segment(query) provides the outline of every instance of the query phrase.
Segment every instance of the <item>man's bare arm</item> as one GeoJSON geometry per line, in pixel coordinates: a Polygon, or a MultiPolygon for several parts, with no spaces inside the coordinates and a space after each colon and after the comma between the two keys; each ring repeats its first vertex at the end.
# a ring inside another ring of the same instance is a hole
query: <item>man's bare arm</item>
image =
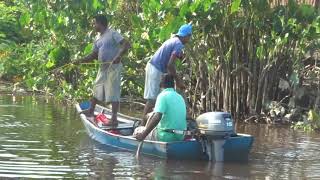
{"type": "Polygon", "coordinates": [[[94,52],[92,52],[88,55],[82,58],[81,58],[74,63],[78,63],[77,64],[83,63],[87,63],[91,62],[96,59],[98,58],[98,52],[92,51],[94,52]]]}
{"type": "Polygon", "coordinates": [[[183,82],[178,76],[176,72],[175,61],[178,57],[174,54],[172,54],[169,61],[167,66],[167,70],[169,73],[170,74],[175,78],[177,86],[182,89],[184,89],[184,85],[183,82]]]}
{"type": "Polygon", "coordinates": [[[175,61],[177,58],[178,57],[174,54],[172,54],[168,63],[167,67],[167,71],[173,76],[174,76],[175,79],[177,75],[176,72],[175,61]]]}
{"type": "Polygon", "coordinates": [[[137,135],[136,138],[139,140],[144,140],[146,136],[148,136],[149,133],[157,126],[160,121],[162,117],[162,113],[156,112],[152,117],[147,124],[146,128],[142,133],[137,135]]]}
{"type": "Polygon", "coordinates": [[[115,63],[119,63],[120,61],[120,57],[127,52],[127,51],[131,46],[128,40],[124,39],[120,42],[120,46],[121,46],[119,51],[115,57],[113,62],[115,63]]]}

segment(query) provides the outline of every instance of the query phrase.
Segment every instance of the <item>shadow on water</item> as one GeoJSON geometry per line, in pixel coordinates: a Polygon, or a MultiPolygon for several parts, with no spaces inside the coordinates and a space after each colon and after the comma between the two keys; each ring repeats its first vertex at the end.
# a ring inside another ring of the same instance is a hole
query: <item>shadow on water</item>
{"type": "MultiPolygon", "coordinates": [[[[237,125],[237,132],[252,134],[255,138],[249,161],[245,163],[214,163],[202,161],[188,161],[164,160],[148,156],[142,156],[138,163],[135,159],[134,153],[103,145],[93,140],[87,135],[74,107],[62,104],[44,97],[24,96],[2,96],[0,98],[0,177],[26,178],[55,179],[67,178],[76,179],[176,179],[276,179],[320,179],[320,173],[320,137],[316,134],[308,134],[280,126],[254,125],[237,125]]],[[[122,110],[126,112],[130,111],[130,107],[123,105],[122,110]]]]}

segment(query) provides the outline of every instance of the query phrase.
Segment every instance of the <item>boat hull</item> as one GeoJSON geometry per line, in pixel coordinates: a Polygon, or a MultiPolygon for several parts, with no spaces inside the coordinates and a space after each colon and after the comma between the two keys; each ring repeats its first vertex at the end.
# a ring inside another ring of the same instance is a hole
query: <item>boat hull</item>
{"type": "MultiPolygon", "coordinates": [[[[167,159],[174,159],[197,160],[205,160],[209,158],[205,152],[204,154],[204,149],[202,145],[199,141],[195,140],[191,140],[174,142],[165,142],[151,141],[145,140],[142,147],[141,152],[143,154],[154,156],[167,159]]],[[[131,151],[136,151],[139,143],[136,139],[131,136],[123,136],[118,134],[114,134],[108,131],[102,129],[97,126],[87,118],[84,114],[80,114],[81,120],[85,127],[86,131],[91,138],[101,143],[106,145],[123,149],[131,151]]],[[[222,147],[223,149],[223,161],[244,161],[248,160],[248,156],[253,142],[253,138],[251,135],[243,134],[238,134],[237,136],[226,139],[222,147]]],[[[83,106],[82,109],[78,103],[77,108],[78,112],[85,108],[83,106]]]]}

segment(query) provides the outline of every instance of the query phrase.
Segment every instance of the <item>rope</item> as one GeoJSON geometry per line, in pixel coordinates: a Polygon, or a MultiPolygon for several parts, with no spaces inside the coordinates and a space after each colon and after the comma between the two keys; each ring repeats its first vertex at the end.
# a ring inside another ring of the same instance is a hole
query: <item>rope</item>
{"type": "MultiPolygon", "coordinates": [[[[95,64],[100,65],[109,64],[113,64],[114,60],[110,62],[99,62],[83,63],[79,63],[79,65],[97,65],[95,64]]],[[[70,62],[70,63],[65,64],[62,66],[61,66],[49,71],[49,73],[65,68],[69,66],[75,65],[74,62],[70,62]]],[[[110,67],[109,65],[108,69],[109,71],[109,67],[110,67]]]]}

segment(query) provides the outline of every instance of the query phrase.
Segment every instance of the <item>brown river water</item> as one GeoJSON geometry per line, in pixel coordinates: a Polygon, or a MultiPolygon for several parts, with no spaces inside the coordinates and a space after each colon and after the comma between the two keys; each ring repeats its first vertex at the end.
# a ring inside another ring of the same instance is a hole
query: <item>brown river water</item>
{"type": "MultiPolygon", "coordinates": [[[[175,179],[179,180],[194,179],[200,180],[205,179],[262,179],[266,180],[273,179],[320,179],[320,134],[295,131],[288,127],[261,125],[237,125],[237,132],[252,134],[255,138],[249,161],[244,163],[214,163],[203,161],[185,161],[165,160],[147,156],[142,156],[139,163],[135,160],[133,152],[112,148],[98,143],[88,137],[73,106],[63,105],[51,99],[33,96],[18,96],[0,95],[0,179],[12,178],[17,179],[29,179],[33,178],[46,179],[162,179],[175,179]]],[[[122,107],[122,110],[129,110],[122,107]]]]}

